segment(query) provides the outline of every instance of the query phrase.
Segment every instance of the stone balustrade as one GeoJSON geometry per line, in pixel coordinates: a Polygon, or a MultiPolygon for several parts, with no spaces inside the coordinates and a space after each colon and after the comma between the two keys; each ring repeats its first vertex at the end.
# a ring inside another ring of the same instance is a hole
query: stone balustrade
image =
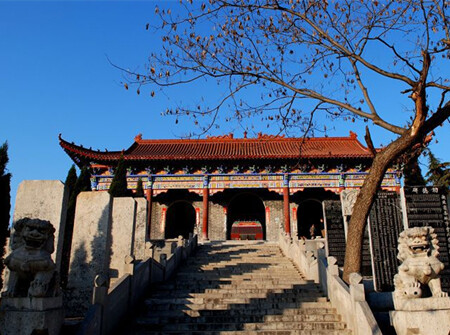
{"type": "Polygon", "coordinates": [[[159,262],[154,259],[154,247],[147,241],[146,250],[147,258],[141,262],[136,263],[132,257],[126,257],[125,262],[128,266],[129,271],[116,281],[112,287],[107,288],[107,280],[102,280],[101,276],[97,276],[94,283],[93,301],[78,331],[78,334],[90,334],[97,335],[114,333],[112,332],[126,316],[131,313],[138,302],[144,295],[143,293],[153,284],[167,280],[172,276],[183,261],[192,254],[197,247],[198,240],[196,235],[191,237],[186,241],[180,238],[178,245],[171,255],[161,254],[159,262]]]}

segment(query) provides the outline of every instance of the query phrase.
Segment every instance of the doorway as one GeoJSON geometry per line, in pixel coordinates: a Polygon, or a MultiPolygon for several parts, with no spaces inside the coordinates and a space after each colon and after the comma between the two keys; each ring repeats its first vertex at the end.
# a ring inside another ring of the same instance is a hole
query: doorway
{"type": "Polygon", "coordinates": [[[195,225],[196,215],[194,207],[189,203],[185,201],[179,201],[174,203],[169,207],[167,211],[165,231],[165,239],[176,238],[181,234],[186,240],[189,236],[189,233],[193,233],[195,225]]]}
{"type": "Polygon", "coordinates": [[[230,202],[228,206],[227,217],[227,239],[232,239],[232,230],[233,232],[233,239],[266,240],[265,207],[263,202],[259,197],[252,193],[241,193],[234,197],[230,202]]]}

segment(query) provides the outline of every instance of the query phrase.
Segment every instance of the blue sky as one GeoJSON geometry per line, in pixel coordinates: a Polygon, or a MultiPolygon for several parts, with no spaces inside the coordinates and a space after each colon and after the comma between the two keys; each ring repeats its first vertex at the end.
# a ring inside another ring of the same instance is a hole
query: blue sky
{"type": "MultiPolygon", "coordinates": [[[[59,132],[67,140],[97,149],[119,150],[128,148],[132,144],[135,134],[142,133],[144,138],[171,138],[182,135],[191,130],[191,122],[182,120],[176,125],[173,118],[160,116],[167,107],[175,104],[194,103],[201,98],[200,94],[217,94],[217,86],[205,83],[173,89],[168,95],[157,91],[156,98],[151,98],[147,90],[138,96],[134,90],[125,90],[121,84],[122,74],[108,63],[107,56],[118,65],[132,69],[142,67],[149,53],[159,49],[160,39],[158,35],[145,29],[146,23],[153,20],[156,1],[0,1],[0,142],[9,141],[9,170],[12,174],[13,203],[18,184],[25,179],[55,179],[64,180],[72,162],[57,143],[59,132]]],[[[444,161],[450,161],[448,146],[450,140],[449,123],[437,130],[439,143],[433,143],[432,148],[437,156],[444,161]]],[[[354,129],[363,142],[364,125],[339,123],[329,136],[347,136],[350,129],[354,129]]],[[[242,136],[242,130],[234,124],[221,124],[220,129],[214,130],[214,135],[234,131],[238,137],[242,136]]],[[[374,130],[374,141],[377,146],[390,140],[389,133],[374,130]]],[[[174,7],[178,5],[176,1],[164,1],[174,7]]],[[[260,129],[269,133],[278,129],[260,129]]],[[[381,86],[379,96],[383,95],[381,86]]]]}

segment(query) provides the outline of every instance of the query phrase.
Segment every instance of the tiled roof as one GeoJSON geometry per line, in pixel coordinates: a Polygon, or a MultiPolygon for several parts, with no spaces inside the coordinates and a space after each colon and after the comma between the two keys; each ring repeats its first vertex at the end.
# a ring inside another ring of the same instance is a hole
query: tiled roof
{"type": "Polygon", "coordinates": [[[67,142],[60,137],[60,145],[72,158],[76,157],[92,161],[104,162],[118,160],[122,154],[125,160],[149,161],[196,160],[216,160],[279,159],[318,158],[372,158],[370,151],[359,142],[355,134],[351,132],[349,137],[298,138],[286,138],[282,136],[260,135],[256,138],[235,138],[231,135],[216,137],[209,137],[205,139],[142,139],[141,135],[136,136],[135,141],[130,148],[124,151],[97,151],[67,142]]]}

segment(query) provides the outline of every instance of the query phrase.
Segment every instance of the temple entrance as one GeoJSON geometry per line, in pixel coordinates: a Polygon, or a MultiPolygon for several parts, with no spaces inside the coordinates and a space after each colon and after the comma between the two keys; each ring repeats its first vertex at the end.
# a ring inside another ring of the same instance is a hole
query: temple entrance
{"type": "Polygon", "coordinates": [[[196,215],[194,207],[189,203],[185,201],[179,201],[174,203],[169,207],[167,211],[165,231],[165,238],[168,239],[173,238],[177,238],[180,234],[185,238],[189,238],[189,233],[193,233],[194,231],[196,215]]]}
{"type": "Polygon", "coordinates": [[[322,236],[322,231],[324,228],[322,202],[318,200],[314,199],[308,199],[301,202],[298,207],[297,212],[297,227],[298,237],[301,238],[303,237],[308,239],[313,238],[316,236],[322,236]]]}
{"type": "Polygon", "coordinates": [[[233,198],[228,205],[227,218],[227,239],[246,240],[261,240],[266,239],[265,212],[265,207],[261,199],[257,196],[251,193],[242,193],[233,198]]]}

